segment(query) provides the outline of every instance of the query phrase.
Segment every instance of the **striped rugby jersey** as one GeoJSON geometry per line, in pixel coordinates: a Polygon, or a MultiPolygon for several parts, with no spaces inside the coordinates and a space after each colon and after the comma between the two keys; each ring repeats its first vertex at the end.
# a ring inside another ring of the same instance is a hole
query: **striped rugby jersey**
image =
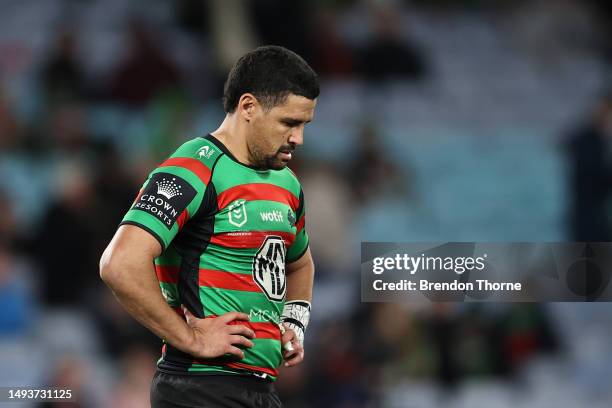
{"type": "Polygon", "coordinates": [[[279,322],[286,294],[285,264],[298,260],[308,248],[308,236],[304,228],[305,210],[302,189],[295,175],[287,168],[280,170],[257,170],[238,162],[222,143],[210,135],[187,141],[150,174],[121,224],[133,224],[151,233],[162,244],[163,252],[154,262],[162,293],[169,305],[182,316],[181,305],[186,306],[197,318],[212,317],[233,311],[249,313],[250,322],[239,322],[255,330],[254,348],[244,349],[245,356],[242,360],[229,356],[202,361],[180,351],[168,344],[163,345],[158,367],[161,371],[180,374],[234,374],[255,373],[276,379],[278,367],[282,361],[279,322]]]}

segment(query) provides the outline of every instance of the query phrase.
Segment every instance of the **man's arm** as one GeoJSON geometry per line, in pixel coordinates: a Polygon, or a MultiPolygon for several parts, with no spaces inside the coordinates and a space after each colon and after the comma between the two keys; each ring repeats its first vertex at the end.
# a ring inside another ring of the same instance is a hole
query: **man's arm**
{"type": "Polygon", "coordinates": [[[242,359],[245,355],[236,345],[252,347],[253,343],[249,340],[255,335],[252,330],[240,324],[228,325],[233,320],[248,321],[248,315],[236,312],[228,313],[217,318],[201,319],[196,318],[184,308],[186,321],[173,311],[162,296],[154,267],[154,260],[162,251],[160,243],[150,234],[141,228],[130,225],[121,225],[100,259],[100,277],[113,291],[118,300],[131,315],[146,327],[173,346],[197,358],[212,358],[221,356],[227,353],[232,354],[242,359]]]}
{"type": "Polygon", "coordinates": [[[302,257],[295,261],[286,265],[287,294],[286,299],[287,301],[296,300],[305,300],[311,303],[312,297],[312,293],[314,274],[314,264],[310,250],[310,248],[308,248],[302,257]]]}
{"type": "MultiPolygon", "coordinates": [[[[309,247],[301,258],[295,261],[286,265],[287,294],[286,299],[287,302],[296,301],[305,301],[310,303],[312,299],[312,294],[314,274],[314,264],[309,247]]],[[[294,331],[288,327],[285,322],[285,326],[289,329],[282,335],[282,344],[291,343],[293,350],[286,350],[284,354],[286,361],[285,366],[294,366],[300,363],[304,357],[304,352],[303,345],[294,331]]]]}

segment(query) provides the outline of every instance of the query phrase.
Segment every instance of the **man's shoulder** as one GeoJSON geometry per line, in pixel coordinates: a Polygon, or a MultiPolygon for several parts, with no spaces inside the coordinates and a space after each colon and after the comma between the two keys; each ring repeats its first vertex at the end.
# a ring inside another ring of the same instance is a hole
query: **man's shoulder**
{"type": "Polygon", "coordinates": [[[286,167],[281,171],[283,172],[285,177],[300,185],[300,183],[299,179],[297,175],[293,170],[288,167],[286,167]]]}
{"type": "Polygon", "coordinates": [[[204,137],[197,137],[187,141],[177,148],[173,154],[169,157],[176,159],[184,158],[185,159],[198,161],[202,163],[207,167],[212,170],[214,164],[223,153],[212,141],[204,137]]]}
{"type": "Polygon", "coordinates": [[[285,183],[289,188],[293,194],[299,197],[302,189],[302,187],[298,177],[295,172],[288,167],[285,167],[284,169],[278,172],[286,179],[285,183]]]}

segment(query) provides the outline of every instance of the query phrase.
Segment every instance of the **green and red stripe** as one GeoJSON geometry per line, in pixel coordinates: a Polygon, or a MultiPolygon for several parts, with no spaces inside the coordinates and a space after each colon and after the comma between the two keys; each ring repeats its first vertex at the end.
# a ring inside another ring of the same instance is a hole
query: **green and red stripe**
{"type": "Polygon", "coordinates": [[[189,213],[187,209],[185,209],[179,216],[176,221],[179,231],[182,230],[183,227],[190,217],[189,213]]]}
{"type": "MultiPolygon", "coordinates": [[[[270,322],[254,322],[235,320],[228,323],[228,325],[243,325],[249,328],[255,332],[255,339],[264,339],[281,340],[280,328],[277,324],[270,322]]],[[[215,318],[220,317],[215,315],[210,315],[205,318],[215,318]]]]}
{"type": "Polygon", "coordinates": [[[238,199],[244,199],[248,201],[264,200],[267,201],[274,201],[289,205],[295,211],[299,206],[299,198],[294,195],[291,191],[277,185],[265,183],[248,183],[239,185],[229,188],[218,195],[217,200],[219,209],[223,209],[228,205],[238,199]]]}
{"type": "Polygon", "coordinates": [[[296,234],[297,234],[304,228],[305,222],[305,217],[306,216],[302,215],[299,220],[296,224],[296,234]]]}
{"type": "Polygon", "coordinates": [[[227,366],[232,368],[245,369],[251,371],[256,371],[265,373],[272,376],[277,377],[278,375],[278,370],[271,368],[261,367],[247,364],[238,362],[233,362],[235,363],[230,363],[224,364],[227,366]]]}
{"type": "Polygon", "coordinates": [[[204,163],[199,160],[193,158],[181,157],[172,157],[162,163],[157,167],[168,167],[172,166],[185,168],[193,172],[206,186],[210,181],[211,175],[211,171],[204,163]]]}
{"type": "Polygon", "coordinates": [[[251,274],[243,274],[217,270],[203,269],[199,269],[199,286],[223,289],[235,290],[253,292],[260,292],[261,290],[257,284],[253,280],[251,274]]]}
{"type": "Polygon", "coordinates": [[[179,267],[177,266],[169,266],[155,265],[155,269],[158,280],[160,282],[176,284],[178,283],[179,267]]]}

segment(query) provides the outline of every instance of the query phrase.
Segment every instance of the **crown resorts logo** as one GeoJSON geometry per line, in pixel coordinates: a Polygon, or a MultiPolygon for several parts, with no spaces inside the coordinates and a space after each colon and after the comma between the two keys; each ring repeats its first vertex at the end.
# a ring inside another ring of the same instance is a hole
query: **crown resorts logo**
{"type": "Polygon", "coordinates": [[[157,187],[157,193],[169,199],[170,199],[176,196],[181,196],[182,194],[181,190],[182,186],[175,184],[176,178],[172,178],[172,180],[168,180],[164,177],[161,182],[156,181],[157,187]]]}
{"type": "Polygon", "coordinates": [[[159,172],[152,175],[152,177],[138,197],[132,208],[143,211],[155,217],[164,224],[166,228],[171,229],[177,220],[179,216],[187,207],[197,193],[195,189],[185,180],[179,176],[169,173],[159,172]]]}

